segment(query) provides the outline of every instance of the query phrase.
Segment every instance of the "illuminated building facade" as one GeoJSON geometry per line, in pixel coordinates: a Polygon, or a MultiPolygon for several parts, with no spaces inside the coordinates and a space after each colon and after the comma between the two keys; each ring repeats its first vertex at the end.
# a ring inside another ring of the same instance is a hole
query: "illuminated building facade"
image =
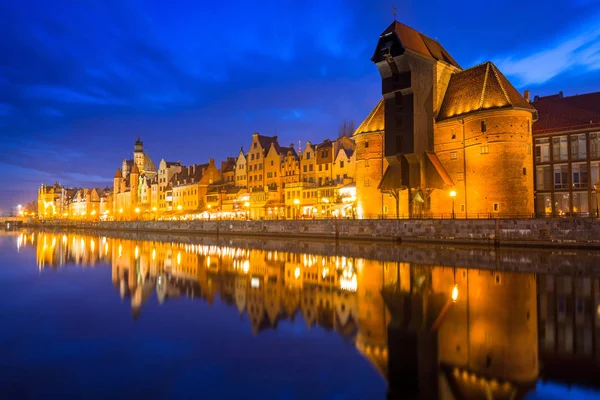
{"type": "Polygon", "coordinates": [[[382,202],[376,202],[372,189],[364,190],[368,201],[361,200],[363,188],[376,185],[378,189],[394,198],[397,204],[397,216],[411,217],[416,216],[453,215],[463,217],[500,214],[531,217],[534,212],[531,138],[531,124],[537,118],[536,110],[517,91],[490,61],[464,71],[438,42],[395,20],[380,36],[372,59],[381,74],[383,98],[353,136],[363,142],[367,134],[375,139],[376,132],[382,132],[382,147],[378,155],[385,157],[387,165],[381,177],[365,175],[363,184],[357,185],[357,194],[363,215],[384,215],[382,202]],[[455,195],[455,199],[449,196],[450,191],[455,195]],[[457,209],[453,210],[454,199],[457,209]]]}
{"type": "Polygon", "coordinates": [[[539,111],[539,119],[533,126],[533,132],[535,151],[535,169],[536,213],[540,216],[565,216],[570,215],[583,216],[598,215],[600,190],[600,92],[565,97],[561,91],[559,94],[542,97],[535,96],[533,106],[539,111]]]}

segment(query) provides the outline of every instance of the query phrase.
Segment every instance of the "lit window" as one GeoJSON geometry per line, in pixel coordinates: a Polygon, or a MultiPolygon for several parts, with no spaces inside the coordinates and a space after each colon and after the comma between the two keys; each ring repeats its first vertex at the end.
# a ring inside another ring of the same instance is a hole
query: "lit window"
{"type": "Polygon", "coordinates": [[[493,206],[493,210],[494,212],[498,212],[499,210],[499,205],[498,203],[494,203],[493,206]]]}
{"type": "Polygon", "coordinates": [[[480,154],[487,154],[489,153],[489,149],[488,145],[482,145],[480,148],[480,154]]]}
{"type": "Polygon", "coordinates": [[[457,152],[451,152],[450,155],[451,160],[456,160],[457,158],[457,152]]]}
{"type": "Polygon", "coordinates": [[[464,179],[464,172],[458,172],[457,175],[457,180],[459,181],[463,181],[464,179]]]}

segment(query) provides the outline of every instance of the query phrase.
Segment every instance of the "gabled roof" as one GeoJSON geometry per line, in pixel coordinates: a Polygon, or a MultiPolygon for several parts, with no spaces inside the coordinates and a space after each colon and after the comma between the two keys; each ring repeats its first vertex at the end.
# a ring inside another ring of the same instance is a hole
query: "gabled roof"
{"type": "Polygon", "coordinates": [[[296,152],[295,148],[291,147],[280,147],[280,154],[281,154],[285,157],[287,156],[288,152],[291,152],[294,157],[297,158],[298,158],[298,154],[296,152]]]}
{"type": "Polygon", "coordinates": [[[121,169],[119,168],[118,168],[115,174],[114,178],[120,178],[124,177],[122,175],[121,169]]]}
{"type": "Polygon", "coordinates": [[[380,132],[384,131],[384,121],[385,111],[384,102],[382,98],[379,102],[366,118],[360,125],[356,131],[354,132],[353,137],[362,134],[367,133],[380,132]]]}
{"type": "Polygon", "coordinates": [[[265,136],[258,134],[257,139],[261,146],[265,152],[269,150],[269,148],[273,143],[276,147],[276,151],[277,149],[279,153],[279,145],[277,139],[279,138],[276,136],[265,136]]]}
{"type": "Polygon", "coordinates": [[[134,163],[131,169],[131,172],[129,173],[135,174],[139,174],[139,167],[138,169],[137,164],[134,163]]]}
{"type": "Polygon", "coordinates": [[[561,94],[537,98],[532,104],[538,111],[538,121],[533,124],[533,133],[580,129],[600,127],[600,92],[579,95],[564,97],[561,94]]]}
{"type": "Polygon", "coordinates": [[[535,113],[535,108],[525,100],[493,63],[489,61],[479,65],[456,73],[451,76],[449,84],[437,117],[438,121],[486,110],[509,108],[525,109],[535,113]]]}
{"type": "MultiPolygon", "coordinates": [[[[379,37],[383,37],[393,32],[395,32],[400,43],[404,48],[434,60],[443,62],[454,66],[460,69],[460,65],[455,61],[441,44],[432,38],[428,37],[412,28],[397,21],[394,21],[379,37]]],[[[371,58],[375,60],[375,55],[371,58]]]]}

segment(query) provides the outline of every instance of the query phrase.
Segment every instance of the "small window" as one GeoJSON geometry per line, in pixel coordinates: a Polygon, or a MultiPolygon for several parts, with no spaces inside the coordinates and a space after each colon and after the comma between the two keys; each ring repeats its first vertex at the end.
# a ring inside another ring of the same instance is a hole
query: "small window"
{"type": "Polygon", "coordinates": [[[460,206],[460,210],[461,212],[465,212],[465,204],[461,204],[460,206]]]}
{"type": "Polygon", "coordinates": [[[523,175],[526,176],[527,174],[527,168],[525,167],[523,167],[523,175]]]}
{"type": "Polygon", "coordinates": [[[340,161],[340,168],[344,168],[344,161],[340,161]]]}
{"type": "Polygon", "coordinates": [[[450,155],[451,160],[456,160],[457,158],[457,152],[451,152],[450,155]]]}
{"type": "Polygon", "coordinates": [[[271,166],[275,165],[274,164],[274,162],[272,159],[271,161],[271,166]]]}
{"type": "Polygon", "coordinates": [[[387,214],[388,212],[388,207],[386,204],[384,207],[384,213],[387,214]]]}
{"type": "Polygon", "coordinates": [[[319,165],[319,172],[323,171],[322,170],[322,165],[319,165]]]}
{"type": "Polygon", "coordinates": [[[365,167],[370,167],[370,161],[371,160],[367,159],[365,161],[365,167]]]}
{"type": "Polygon", "coordinates": [[[330,164],[325,164],[325,170],[327,171],[329,168],[328,169],[329,165],[330,164]]]}
{"type": "Polygon", "coordinates": [[[254,143],[253,146],[254,149],[258,148],[257,147],[257,143],[254,143]]]}
{"type": "Polygon", "coordinates": [[[457,175],[457,180],[459,181],[463,181],[464,179],[464,172],[458,172],[457,175]]]}
{"type": "Polygon", "coordinates": [[[481,132],[486,132],[487,130],[486,122],[485,121],[481,121],[481,132]]]}
{"type": "Polygon", "coordinates": [[[494,212],[498,212],[499,210],[499,205],[498,203],[494,203],[493,206],[493,210],[494,212]]]}
{"type": "Polygon", "coordinates": [[[365,148],[368,148],[369,146],[369,142],[367,141],[365,141],[365,148]]]}
{"type": "Polygon", "coordinates": [[[452,140],[456,139],[456,137],[455,128],[452,128],[451,131],[451,138],[452,140]]]}
{"type": "Polygon", "coordinates": [[[489,154],[489,149],[488,145],[482,145],[480,148],[480,154],[489,154]]]}
{"type": "Polygon", "coordinates": [[[502,282],[501,275],[497,273],[496,273],[494,277],[494,280],[497,285],[500,285],[502,282]]]}

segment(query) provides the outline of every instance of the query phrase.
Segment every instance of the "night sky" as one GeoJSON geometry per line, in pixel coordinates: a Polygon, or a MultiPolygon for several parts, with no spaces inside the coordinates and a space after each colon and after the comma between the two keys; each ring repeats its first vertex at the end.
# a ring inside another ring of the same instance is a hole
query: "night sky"
{"type": "MultiPolygon", "coordinates": [[[[37,186],[43,181],[50,184],[57,180],[68,186],[112,186],[112,177],[124,157],[130,157],[135,139],[140,135],[157,167],[162,158],[187,164],[206,162],[210,156],[218,161],[237,154],[241,146],[248,147],[253,132],[279,136],[281,145],[336,137],[341,121],[353,119],[358,125],[380,98],[379,74],[370,60],[380,33],[392,22],[392,1],[353,0],[317,1],[168,1],[115,0],[63,1],[1,0],[0,9],[0,213],[35,199],[37,186]]],[[[600,90],[600,0],[506,0],[501,2],[421,0],[397,0],[398,20],[438,40],[464,68],[492,59],[519,90],[530,89],[533,94],[546,95],[563,90],[566,96],[600,90]]]]}

